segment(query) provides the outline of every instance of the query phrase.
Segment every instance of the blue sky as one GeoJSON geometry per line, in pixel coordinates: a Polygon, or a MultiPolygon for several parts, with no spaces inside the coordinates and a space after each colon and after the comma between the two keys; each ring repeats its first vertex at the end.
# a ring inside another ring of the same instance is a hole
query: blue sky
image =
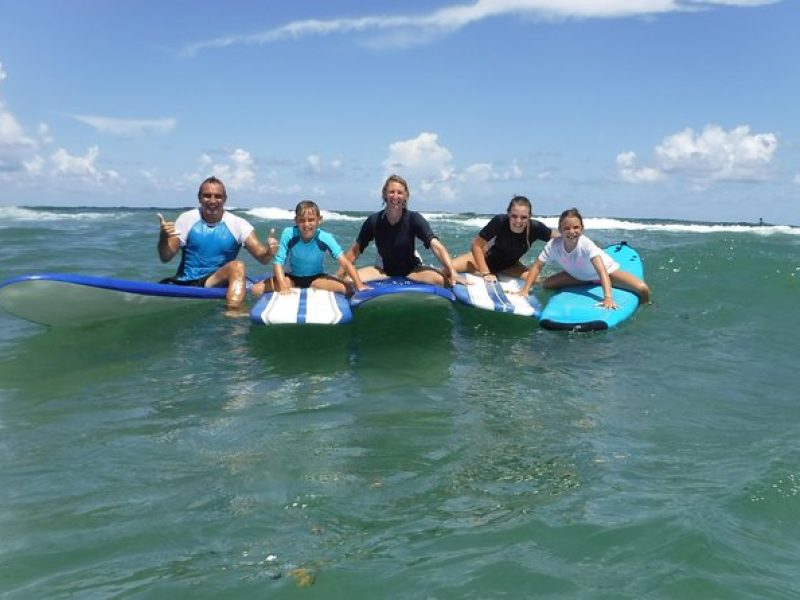
{"type": "Polygon", "coordinates": [[[800,224],[800,72],[798,68],[800,7],[792,0],[489,0],[462,3],[441,1],[268,1],[195,2],[0,0],[0,180],[3,205],[190,206],[200,180],[213,172],[227,183],[231,206],[292,208],[299,199],[312,198],[328,210],[373,210],[380,206],[379,190],[385,176],[394,171],[410,180],[412,208],[429,211],[492,213],[502,211],[513,194],[529,195],[538,214],[552,215],[575,204],[585,215],[800,224]]]}

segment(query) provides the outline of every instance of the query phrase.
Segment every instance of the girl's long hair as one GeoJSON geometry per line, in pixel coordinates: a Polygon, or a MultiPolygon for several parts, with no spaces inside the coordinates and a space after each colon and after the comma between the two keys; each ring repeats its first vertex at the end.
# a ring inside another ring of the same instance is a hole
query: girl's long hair
{"type": "Polygon", "coordinates": [[[406,198],[403,204],[403,208],[407,208],[407,203],[410,197],[410,192],[409,187],[405,179],[398,175],[392,173],[386,180],[382,189],[382,197],[385,204],[386,200],[386,194],[389,184],[393,182],[398,183],[402,185],[406,193],[406,198]]]}
{"type": "Polygon", "coordinates": [[[532,205],[530,201],[526,196],[516,195],[511,200],[507,208],[507,213],[509,213],[514,205],[525,206],[528,208],[529,216],[525,232],[526,250],[530,249],[531,244],[530,235],[530,219],[532,216],[532,205]]]}

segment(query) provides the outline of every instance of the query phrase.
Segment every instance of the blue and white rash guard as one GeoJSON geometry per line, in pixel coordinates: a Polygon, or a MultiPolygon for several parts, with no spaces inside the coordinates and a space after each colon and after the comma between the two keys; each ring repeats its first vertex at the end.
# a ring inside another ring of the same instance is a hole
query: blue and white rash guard
{"type": "Polygon", "coordinates": [[[325,252],[329,252],[335,261],[342,253],[342,249],[331,234],[319,228],[308,242],[303,241],[298,226],[284,228],[281,236],[278,250],[273,263],[284,266],[286,272],[298,277],[302,277],[318,275],[324,272],[324,260],[325,252]]]}
{"type": "Polygon", "coordinates": [[[253,226],[244,219],[226,211],[219,223],[209,224],[203,221],[199,208],[182,213],[174,224],[180,240],[182,256],[176,277],[178,281],[193,281],[210,275],[229,262],[235,259],[248,236],[254,231],[253,226]]]}

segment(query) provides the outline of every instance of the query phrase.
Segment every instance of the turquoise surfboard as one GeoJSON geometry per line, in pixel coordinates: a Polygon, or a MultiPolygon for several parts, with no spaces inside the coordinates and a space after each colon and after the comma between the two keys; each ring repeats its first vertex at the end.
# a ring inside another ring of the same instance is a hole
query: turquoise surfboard
{"type": "MultiPolygon", "coordinates": [[[[602,286],[589,282],[588,284],[563,288],[555,292],[546,304],[540,316],[540,326],[550,330],[562,330],[582,332],[604,330],[617,326],[632,316],[639,305],[639,297],[632,292],[616,288],[612,288],[612,296],[618,308],[614,310],[602,308],[597,304],[603,300],[602,286]]],[[[605,252],[620,265],[621,269],[643,279],[644,275],[643,263],[638,253],[624,241],[604,248],[605,252]]]]}

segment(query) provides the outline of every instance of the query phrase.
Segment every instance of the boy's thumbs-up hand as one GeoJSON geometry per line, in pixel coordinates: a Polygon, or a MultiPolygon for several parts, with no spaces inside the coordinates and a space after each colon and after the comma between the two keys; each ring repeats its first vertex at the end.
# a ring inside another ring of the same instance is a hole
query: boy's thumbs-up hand
{"type": "Polygon", "coordinates": [[[275,229],[276,228],[272,227],[269,232],[267,242],[270,254],[274,256],[277,252],[278,248],[278,241],[275,237],[275,229]]]}

